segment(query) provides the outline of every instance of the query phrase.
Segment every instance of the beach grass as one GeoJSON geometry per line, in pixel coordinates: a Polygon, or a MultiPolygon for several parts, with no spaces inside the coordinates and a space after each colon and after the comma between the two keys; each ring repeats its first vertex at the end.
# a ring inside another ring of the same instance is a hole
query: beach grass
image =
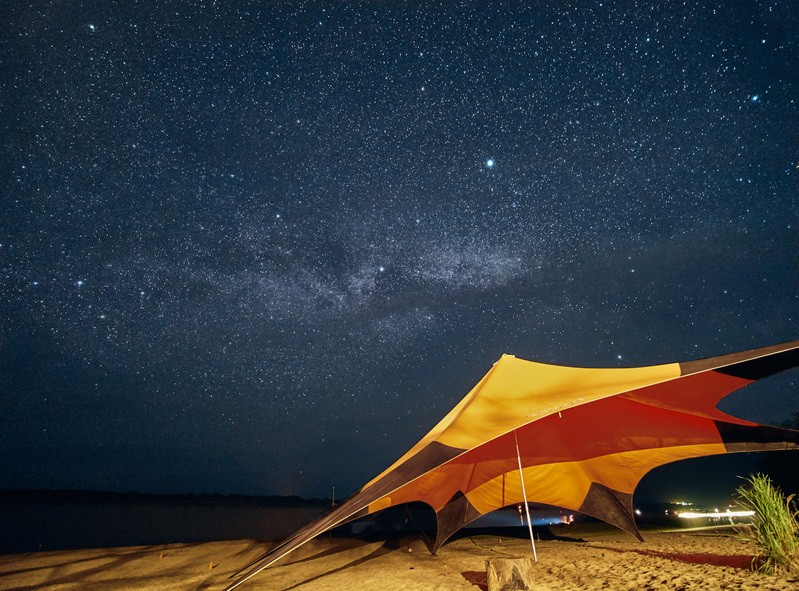
{"type": "Polygon", "coordinates": [[[768,476],[761,474],[755,474],[745,478],[746,483],[737,489],[737,496],[742,505],[755,512],[753,524],[741,530],[742,535],[755,543],[759,553],[752,562],[760,572],[769,574],[785,572],[799,575],[799,524],[797,520],[798,512],[794,494],[787,497],[773,484],[768,476]]]}

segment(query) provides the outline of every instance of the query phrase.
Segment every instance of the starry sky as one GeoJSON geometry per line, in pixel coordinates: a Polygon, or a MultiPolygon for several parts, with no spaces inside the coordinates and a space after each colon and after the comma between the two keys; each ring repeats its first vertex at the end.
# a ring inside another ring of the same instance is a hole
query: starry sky
{"type": "MultiPolygon", "coordinates": [[[[0,426],[0,487],[311,495],[349,494],[400,456],[443,416],[504,353],[547,363],[596,367],[625,367],[699,359],[799,338],[799,4],[791,1],[576,2],[182,2],[35,0],[0,5],[0,191],[0,426]]],[[[721,407],[744,418],[776,424],[790,419],[799,406],[796,369],[742,390],[721,407]]],[[[725,457],[711,465],[733,470],[725,457]]]]}

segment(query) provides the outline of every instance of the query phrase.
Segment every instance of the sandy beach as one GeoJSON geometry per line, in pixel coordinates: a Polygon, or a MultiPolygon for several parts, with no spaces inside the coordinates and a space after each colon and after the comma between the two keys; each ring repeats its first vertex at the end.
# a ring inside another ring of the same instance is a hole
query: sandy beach
{"type": "MultiPolygon", "coordinates": [[[[728,529],[716,529],[644,532],[645,542],[640,543],[625,533],[589,525],[554,528],[537,543],[539,576],[535,590],[686,590],[751,589],[785,591],[799,589],[799,579],[787,576],[768,576],[751,571],[750,564],[755,548],[728,529]]],[[[269,568],[243,585],[241,590],[401,590],[405,591],[486,589],[486,558],[531,555],[529,539],[492,533],[468,532],[444,546],[435,557],[430,555],[421,536],[366,540],[325,536],[311,542],[274,567],[269,568]]],[[[124,590],[221,590],[230,582],[229,576],[264,551],[267,545],[254,539],[219,542],[29,553],[0,556],[0,589],[9,591],[124,590]]]]}

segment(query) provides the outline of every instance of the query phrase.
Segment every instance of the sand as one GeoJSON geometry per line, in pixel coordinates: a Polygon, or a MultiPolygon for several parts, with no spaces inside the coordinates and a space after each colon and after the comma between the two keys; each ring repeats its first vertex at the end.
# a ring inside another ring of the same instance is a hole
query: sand
{"type": "MultiPolygon", "coordinates": [[[[536,590],[766,590],[799,590],[798,577],[762,575],[749,568],[755,546],[738,538],[732,530],[666,531],[646,531],[644,544],[626,534],[604,528],[570,526],[554,529],[552,539],[537,540],[538,556],[536,590]]],[[[275,590],[328,591],[385,590],[409,591],[450,590],[475,591],[486,588],[486,558],[531,555],[529,539],[468,531],[447,544],[431,557],[421,536],[368,540],[325,536],[308,544],[277,565],[266,570],[240,587],[242,591],[275,590]]],[[[229,582],[228,576],[265,551],[265,543],[252,540],[31,553],[0,556],[0,590],[105,590],[222,590],[229,582]]]]}

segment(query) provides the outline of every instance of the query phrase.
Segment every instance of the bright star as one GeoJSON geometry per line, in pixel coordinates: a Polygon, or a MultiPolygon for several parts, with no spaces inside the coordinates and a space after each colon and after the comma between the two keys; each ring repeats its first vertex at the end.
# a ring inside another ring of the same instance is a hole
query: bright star
{"type": "Polygon", "coordinates": [[[495,162],[493,159],[490,159],[486,160],[486,166],[487,168],[491,168],[494,166],[495,162]]]}
{"type": "Polygon", "coordinates": [[[754,103],[755,102],[759,102],[760,99],[760,95],[759,95],[755,94],[757,95],[753,95],[750,97],[750,101],[754,103]]]}

